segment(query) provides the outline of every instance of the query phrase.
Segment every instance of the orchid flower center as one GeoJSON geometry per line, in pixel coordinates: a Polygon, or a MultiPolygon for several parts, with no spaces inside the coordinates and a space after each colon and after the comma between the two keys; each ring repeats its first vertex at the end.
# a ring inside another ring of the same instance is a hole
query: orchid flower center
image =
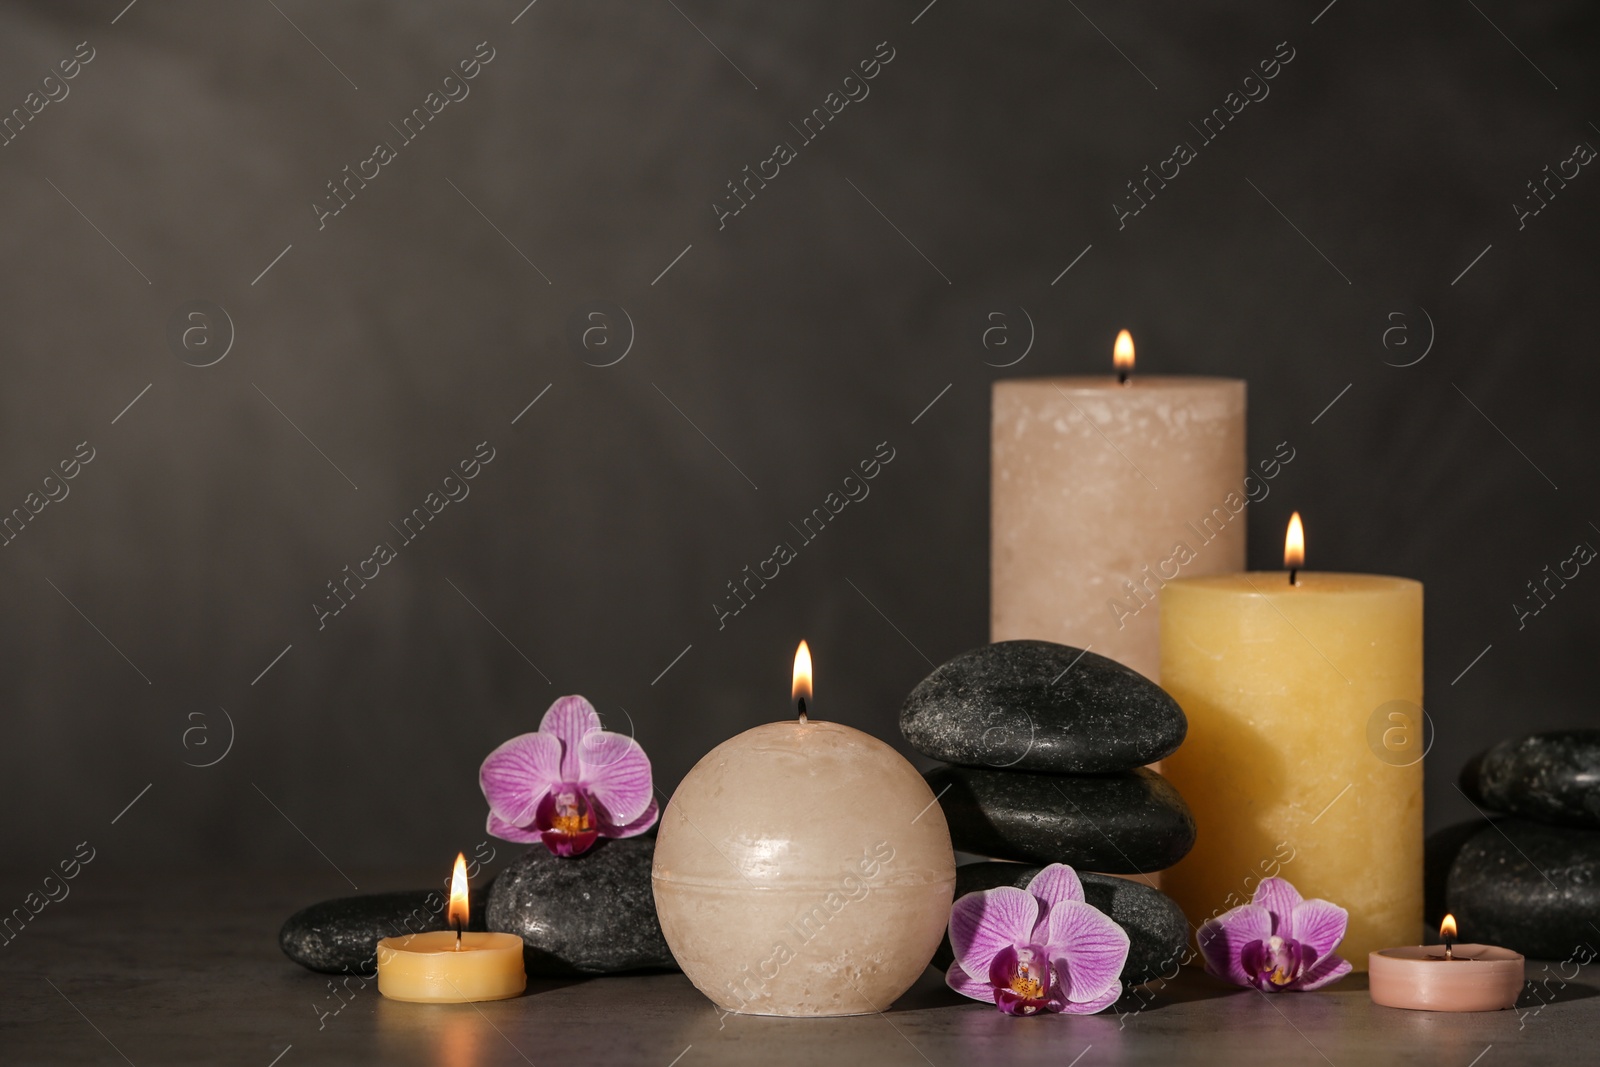
{"type": "Polygon", "coordinates": [[[996,1004],[1004,1012],[1014,1015],[1030,1015],[1050,1009],[1050,996],[1055,976],[1044,946],[1032,943],[1006,947],[996,954],[990,966],[989,982],[996,992],[996,1004]]]}
{"type": "Polygon", "coordinates": [[[586,832],[592,829],[592,821],[587,798],[578,789],[568,789],[553,794],[553,811],[551,819],[551,829],[563,834],[573,835],[586,832]]]}
{"type": "Polygon", "coordinates": [[[1248,953],[1247,957],[1258,977],[1273,986],[1280,987],[1292,984],[1302,976],[1315,954],[1295,939],[1273,935],[1264,942],[1257,941],[1246,948],[1256,950],[1248,953]]]}

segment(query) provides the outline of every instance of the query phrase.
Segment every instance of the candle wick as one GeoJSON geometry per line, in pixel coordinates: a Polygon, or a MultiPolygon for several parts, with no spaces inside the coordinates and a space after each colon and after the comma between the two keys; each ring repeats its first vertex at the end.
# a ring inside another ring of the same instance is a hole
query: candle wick
{"type": "Polygon", "coordinates": [[[1117,376],[1119,385],[1126,386],[1130,384],[1130,372],[1124,369],[1118,371],[1117,376]]]}
{"type": "Polygon", "coordinates": [[[798,717],[798,721],[802,724],[808,723],[808,718],[805,698],[802,697],[797,699],[798,717]]]}
{"type": "Polygon", "coordinates": [[[454,921],[456,933],[456,950],[460,950],[462,946],[462,926],[459,918],[454,921]]]}
{"type": "Polygon", "coordinates": [[[1297,586],[1298,582],[1297,578],[1298,572],[1298,568],[1291,568],[1289,572],[1289,584],[1292,586],[1297,586]]]}

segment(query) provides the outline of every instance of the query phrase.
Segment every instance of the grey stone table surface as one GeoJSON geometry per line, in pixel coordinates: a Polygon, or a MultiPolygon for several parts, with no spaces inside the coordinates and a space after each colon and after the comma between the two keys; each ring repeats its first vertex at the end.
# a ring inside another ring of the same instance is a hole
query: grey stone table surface
{"type": "MultiPolygon", "coordinates": [[[[1592,1063],[1600,1059],[1600,967],[1529,963],[1530,986],[1518,1010],[1464,1016],[1376,1008],[1360,976],[1318,993],[1274,996],[1227,989],[1196,971],[1125,997],[1116,1009],[1097,1016],[1014,1019],[949,993],[931,969],[913,990],[884,1013],[825,1021],[722,1016],[678,973],[534,984],[520,999],[477,1005],[416,1005],[385,1001],[371,984],[336,997],[326,976],[305,972],[280,955],[275,939],[281,920],[304,903],[352,892],[346,881],[321,870],[255,874],[88,870],[0,949],[0,1064],[234,1064],[258,1067],[346,1064],[536,1065],[627,1064],[686,1067],[742,1065],[1076,1065],[1209,1063],[1365,1067],[1389,1063],[1493,1067],[1514,1063],[1592,1063]]],[[[431,879],[351,873],[363,892],[423,886],[431,879]]],[[[5,913],[39,887],[37,878],[0,877],[5,913]]]]}

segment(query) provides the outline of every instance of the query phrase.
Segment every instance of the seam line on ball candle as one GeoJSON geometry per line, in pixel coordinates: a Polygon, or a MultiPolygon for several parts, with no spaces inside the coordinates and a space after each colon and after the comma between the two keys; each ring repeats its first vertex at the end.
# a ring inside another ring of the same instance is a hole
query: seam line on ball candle
{"type": "Polygon", "coordinates": [[[1296,626],[1273,602],[1271,598],[1266,596],[1261,591],[1249,577],[1242,575],[1244,579],[1264,602],[1286,622],[1337,674],[1349,684],[1353,684],[1349,678],[1296,626]]]}
{"type": "Polygon", "coordinates": [[[1051,385],[1080,415],[1088,425],[1151,486],[1159,491],[1160,487],[1143,472],[1099,427],[1059,386],[1051,385]]]}

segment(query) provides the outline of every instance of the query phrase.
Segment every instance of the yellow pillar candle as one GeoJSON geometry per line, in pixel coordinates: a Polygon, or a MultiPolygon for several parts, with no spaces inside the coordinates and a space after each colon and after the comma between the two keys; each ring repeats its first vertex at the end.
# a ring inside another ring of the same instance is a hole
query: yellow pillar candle
{"type": "Polygon", "coordinates": [[[524,945],[520,936],[507,933],[464,932],[468,921],[468,897],[464,855],[458,855],[452,877],[448,919],[455,931],[432,931],[378,940],[376,954],[379,990],[386,998],[408,1002],[457,1003],[506,999],[520,995],[525,988],[524,945]]]}
{"type": "Polygon", "coordinates": [[[1183,748],[1164,762],[1164,772],[1187,800],[1199,830],[1194,850],[1163,876],[1163,886],[1195,925],[1249,899],[1261,878],[1277,875],[1291,881],[1305,898],[1324,898],[1349,910],[1349,928],[1338,954],[1365,971],[1370,952],[1419,940],[1423,921],[1423,836],[1422,585],[1410,579],[1359,574],[1305,573],[1260,572],[1176,580],[1163,589],[1161,611],[1161,683],[1185,710],[1190,725],[1183,748]]]}
{"type": "MultiPolygon", "coordinates": [[[[1159,669],[1158,592],[1172,577],[1241,571],[1245,563],[1245,507],[1252,490],[1245,480],[1245,382],[1235,379],[1133,375],[1133,339],[1124,330],[1117,341],[1117,375],[1023,379],[995,382],[992,401],[991,640],[1042,639],[1096,651],[1155,679],[1159,669]]],[[[1267,478],[1277,473],[1278,460],[1272,460],[1267,478]]]]}

